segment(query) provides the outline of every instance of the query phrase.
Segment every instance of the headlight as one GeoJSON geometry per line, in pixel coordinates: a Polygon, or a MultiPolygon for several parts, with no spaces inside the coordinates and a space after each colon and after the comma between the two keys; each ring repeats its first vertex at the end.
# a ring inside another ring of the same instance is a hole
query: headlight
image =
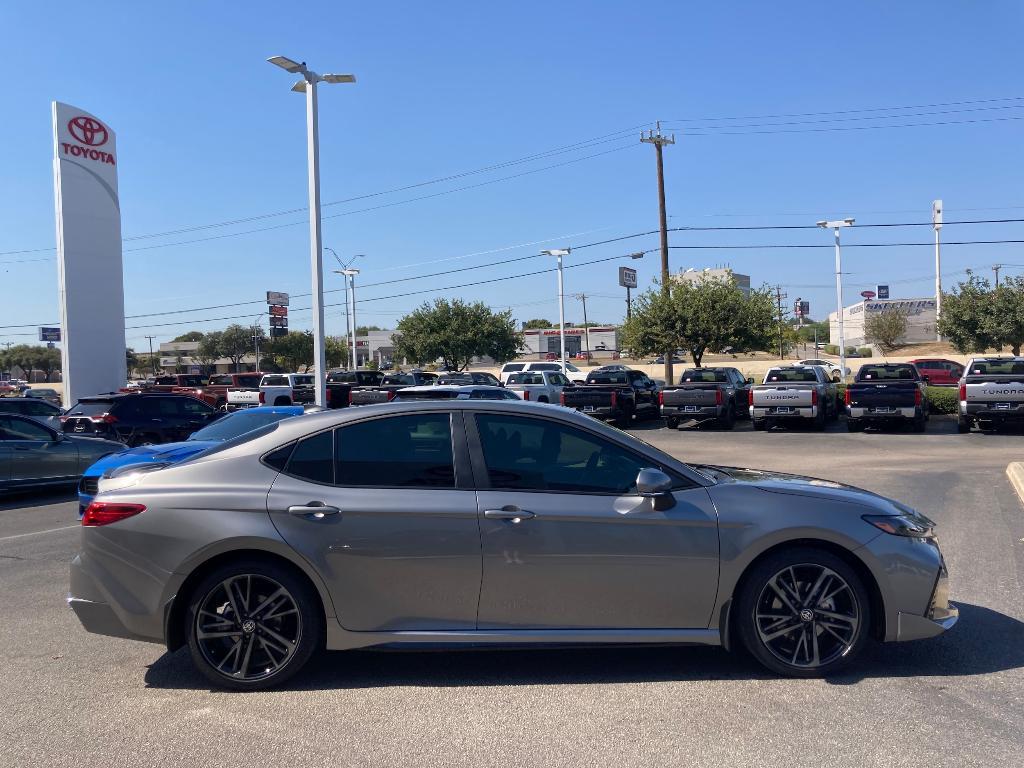
{"type": "Polygon", "coordinates": [[[910,512],[898,515],[864,515],[862,519],[886,533],[894,535],[915,538],[934,538],[934,529],[935,523],[923,515],[916,512],[910,512]]]}

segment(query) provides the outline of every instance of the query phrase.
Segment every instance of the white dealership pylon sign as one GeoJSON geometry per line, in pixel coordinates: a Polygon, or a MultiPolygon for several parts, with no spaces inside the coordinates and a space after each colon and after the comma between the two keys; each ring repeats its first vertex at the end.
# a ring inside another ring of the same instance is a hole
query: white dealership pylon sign
{"type": "Polygon", "coordinates": [[[54,142],[54,173],[57,247],[62,339],[62,372],[65,407],[85,396],[117,390],[124,386],[126,378],[125,334],[121,222],[118,193],[116,137],[108,125],[84,110],[55,101],[52,106],[54,142]]]}

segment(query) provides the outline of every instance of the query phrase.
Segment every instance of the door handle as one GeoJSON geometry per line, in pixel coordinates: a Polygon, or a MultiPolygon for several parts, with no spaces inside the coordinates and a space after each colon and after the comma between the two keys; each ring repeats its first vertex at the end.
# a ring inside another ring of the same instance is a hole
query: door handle
{"type": "Polygon", "coordinates": [[[287,510],[289,514],[306,517],[314,519],[323,519],[328,516],[339,514],[340,508],[329,506],[322,502],[310,502],[306,505],[295,505],[289,506],[287,510]]]}
{"type": "Polygon", "coordinates": [[[524,520],[536,517],[535,513],[512,506],[507,506],[500,509],[490,509],[484,511],[484,517],[488,519],[508,520],[514,523],[518,523],[524,520]]]}

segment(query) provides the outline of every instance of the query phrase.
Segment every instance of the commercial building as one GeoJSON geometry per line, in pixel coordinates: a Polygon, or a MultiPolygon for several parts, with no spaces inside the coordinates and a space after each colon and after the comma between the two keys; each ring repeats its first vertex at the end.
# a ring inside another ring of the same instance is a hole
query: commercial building
{"type": "MultiPolygon", "coordinates": [[[[861,346],[870,343],[866,340],[865,325],[870,317],[887,312],[900,311],[907,316],[907,325],[905,335],[899,340],[900,344],[934,341],[936,337],[936,303],[934,297],[914,299],[864,300],[843,309],[843,317],[845,341],[847,346],[861,346]]],[[[838,312],[832,312],[829,316],[831,344],[839,344],[839,335],[838,312]]]]}
{"type": "MultiPolygon", "coordinates": [[[[587,332],[589,330],[589,348],[595,358],[611,357],[618,352],[618,328],[610,326],[584,328],[567,326],[565,330],[566,355],[572,358],[588,347],[587,332]]],[[[550,352],[560,356],[560,328],[523,330],[526,348],[520,355],[526,357],[544,357],[550,352]]]]}
{"type": "Polygon", "coordinates": [[[737,285],[744,294],[749,297],[751,288],[750,277],[736,272],[729,268],[707,268],[700,270],[689,268],[672,275],[672,279],[681,282],[687,282],[696,283],[703,279],[710,279],[727,281],[731,278],[735,280],[737,285]]]}

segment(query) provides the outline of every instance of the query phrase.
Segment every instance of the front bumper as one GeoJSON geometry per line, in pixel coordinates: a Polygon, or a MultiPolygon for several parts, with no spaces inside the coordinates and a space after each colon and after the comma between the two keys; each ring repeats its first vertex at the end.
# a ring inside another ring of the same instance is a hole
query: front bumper
{"type": "Polygon", "coordinates": [[[898,612],[896,640],[900,642],[934,637],[947,631],[955,625],[959,618],[958,608],[949,601],[948,574],[943,560],[941,565],[927,613],[923,616],[902,612],[898,612]]]}

